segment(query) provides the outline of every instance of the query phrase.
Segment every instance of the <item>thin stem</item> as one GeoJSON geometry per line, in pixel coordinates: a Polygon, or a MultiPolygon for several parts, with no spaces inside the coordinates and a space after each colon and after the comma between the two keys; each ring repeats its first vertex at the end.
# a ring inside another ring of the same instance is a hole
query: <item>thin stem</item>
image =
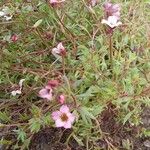
{"type": "Polygon", "coordinates": [[[54,9],[49,5],[51,9],[53,9],[53,11],[61,25],[69,32],[72,38],[74,38],[75,37],[73,33],[66,27],[59,16],[58,12],[54,9]]]}
{"type": "Polygon", "coordinates": [[[109,38],[109,56],[111,68],[113,71],[113,55],[112,42],[112,35],[110,35],[109,38]]]}
{"type": "Polygon", "coordinates": [[[28,123],[17,123],[15,124],[0,124],[0,127],[12,127],[21,126],[28,125],[28,123]]]}
{"type": "MultiPolygon", "coordinates": [[[[77,100],[73,93],[71,89],[70,83],[67,77],[68,76],[64,76],[64,80],[66,81],[68,88],[66,92],[68,92],[69,95],[73,100],[75,106],[77,109],[77,100]]],[[[64,88],[65,90],[67,89],[65,88],[64,88]]]]}
{"type": "Polygon", "coordinates": [[[48,49],[49,47],[49,46],[45,41],[42,36],[42,35],[39,30],[39,29],[36,28],[35,31],[39,36],[43,43],[48,49]]]}
{"type": "Polygon", "coordinates": [[[71,95],[71,96],[74,102],[75,107],[77,107],[77,101],[74,95],[73,94],[72,92],[71,95]]]}
{"type": "Polygon", "coordinates": [[[63,75],[65,75],[65,60],[63,55],[62,57],[62,65],[63,75]]]}
{"type": "MultiPolygon", "coordinates": [[[[60,25],[61,24],[64,30],[66,30],[69,33],[69,37],[68,37],[68,34],[67,37],[72,40],[71,41],[72,41],[73,47],[75,48],[73,49],[73,54],[76,57],[77,54],[77,48],[75,43],[76,43],[75,36],[74,33],[71,32],[70,29],[67,28],[59,16],[59,15],[57,11],[59,12],[51,7],[50,5],[49,6],[50,8],[53,9],[54,15],[55,14],[59,22],[58,24],[60,25]],[[59,24],[59,23],[61,23],[59,24]]],[[[65,13],[65,15],[68,15],[65,13]]],[[[69,16],[66,16],[69,17],[69,16]]],[[[64,12],[63,12],[64,13],[64,12]]],[[[64,34],[65,34],[65,33],[64,34]]]]}

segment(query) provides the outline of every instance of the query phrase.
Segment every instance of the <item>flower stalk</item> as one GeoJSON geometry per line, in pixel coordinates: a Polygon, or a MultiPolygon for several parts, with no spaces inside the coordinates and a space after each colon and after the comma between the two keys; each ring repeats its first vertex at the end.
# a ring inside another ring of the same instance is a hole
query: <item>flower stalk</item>
{"type": "Polygon", "coordinates": [[[65,75],[65,69],[66,71],[65,66],[65,59],[63,54],[62,57],[62,65],[63,75],[65,75]]]}
{"type": "Polygon", "coordinates": [[[112,40],[112,34],[110,34],[109,39],[109,56],[111,68],[113,71],[113,50],[112,45],[113,47],[112,40]]]}

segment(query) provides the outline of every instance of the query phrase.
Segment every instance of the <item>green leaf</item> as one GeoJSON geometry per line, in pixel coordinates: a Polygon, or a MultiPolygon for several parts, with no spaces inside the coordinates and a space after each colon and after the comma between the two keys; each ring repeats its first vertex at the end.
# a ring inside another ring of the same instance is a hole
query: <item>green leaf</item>
{"type": "Polygon", "coordinates": [[[98,86],[90,86],[89,89],[84,93],[77,96],[80,98],[88,98],[94,96],[95,93],[99,93],[100,89],[98,86]]]}
{"type": "Polygon", "coordinates": [[[124,126],[126,122],[130,119],[133,114],[133,111],[130,112],[125,116],[123,120],[123,121],[124,126]]]}
{"type": "Polygon", "coordinates": [[[37,117],[41,116],[41,112],[42,113],[40,108],[35,105],[32,105],[32,109],[30,110],[32,114],[36,117],[37,117]]]}
{"type": "Polygon", "coordinates": [[[99,115],[103,110],[104,106],[96,105],[94,105],[91,109],[92,114],[95,116],[99,115]]]}
{"type": "Polygon", "coordinates": [[[43,21],[43,19],[41,19],[37,21],[33,26],[33,28],[37,28],[43,21]]]}
{"type": "Polygon", "coordinates": [[[25,140],[23,144],[22,149],[29,149],[29,143],[30,145],[31,138],[29,138],[25,140]]]}
{"type": "Polygon", "coordinates": [[[91,119],[95,120],[96,119],[93,114],[89,111],[87,107],[81,107],[79,113],[80,111],[81,116],[83,120],[86,124],[92,124],[91,119]]]}
{"type": "Polygon", "coordinates": [[[0,145],[11,145],[12,143],[12,141],[3,139],[4,138],[1,138],[0,143],[0,145]]]}
{"type": "Polygon", "coordinates": [[[81,139],[80,139],[75,135],[73,135],[73,137],[77,142],[80,146],[84,146],[84,145],[81,139]]]}
{"type": "Polygon", "coordinates": [[[33,118],[29,120],[30,127],[29,127],[31,131],[31,132],[36,133],[40,130],[41,126],[41,120],[38,118],[33,118]]]}
{"type": "Polygon", "coordinates": [[[22,142],[24,142],[26,138],[27,137],[25,132],[21,129],[17,129],[19,130],[14,130],[17,134],[18,135],[17,140],[18,140],[22,142]]]}
{"type": "Polygon", "coordinates": [[[48,114],[42,117],[42,118],[44,125],[50,125],[52,121],[50,115],[51,114],[48,114]]]}
{"type": "Polygon", "coordinates": [[[136,60],[137,59],[137,55],[134,53],[130,52],[129,55],[129,62],[132,62],[136,60]]]}
{"type": "Polygon", "coordinates": [[[5,112],[1,112],[0,110],[0,120],[6,123],[11,121],[11,120],[7,113],[5,112]]]}
{"type": "Polygon", "coordinates": [[[144,0],[145,3],[149,3],[150,5],[150,0],[144,0]]]}
{"type": "Polygon", "coordinates": [[[150,137],[150,129],[144,129],[146,128],[142,129],[144,131],[142,131],[145,137],[150,137]]]}

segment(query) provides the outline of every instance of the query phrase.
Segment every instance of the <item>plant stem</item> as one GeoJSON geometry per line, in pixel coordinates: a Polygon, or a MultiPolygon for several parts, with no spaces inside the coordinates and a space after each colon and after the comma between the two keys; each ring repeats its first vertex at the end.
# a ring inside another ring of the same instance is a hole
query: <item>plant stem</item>
{"type": "Polygon", "coordinates": [[[63,75],[65,75],[65,60],[63,55],[62,57],[62,65],[63,75]]]}
{"type": "MultiPolygon", "coordinates": [[[[58,24],[60,25],[61,24],[64,29],[65,30],[70,34],[68,35],[67,33],[67,35],[62,31],[70,40],[70,42],[71,40],[74,48],[73,51],[74,49],[73,54],[76,58],[77,52],[77,48],[75,43],[76,43],[75,37],[74,33],[71,32],[69,28],[68,30],[68,26],[67,28],[61,19],[57,11],[58,10],[53,9],[49,4],[50,9],[52,9],[57,18],[59,22],[58,24]]],[[[66,16],[67,14],[63,12],[66,16]]],[[[68,16],[67,16],[68,18],[70,17],[68,16]]]]}
{"type": "Polygon", "coordinates": [[[109,56],[111,68],[113,71],[113,55],[112,42],[112,35],[110,35],[109,38],[109,56]]]}
{"type": "MultiPolygon", "coordinates": [[[[77,100],[73,93],[71,89],[70,83],[67,77],[65,76],[64,75],[64,79],[66,82],[68,87],[67,91],[70,96],[73,100],[75,107],[77,107],[77,100]]],[[[65,87],[64,89],[66,90],[65,87]]]]}
{"type": "Polygon", "coordinates": [[[42,35],[37,27],[35,30],[37,34],[38,34],[44,45],[48,48],[49,48],[49,46],[45,41],[42,36],[42,35]]]}

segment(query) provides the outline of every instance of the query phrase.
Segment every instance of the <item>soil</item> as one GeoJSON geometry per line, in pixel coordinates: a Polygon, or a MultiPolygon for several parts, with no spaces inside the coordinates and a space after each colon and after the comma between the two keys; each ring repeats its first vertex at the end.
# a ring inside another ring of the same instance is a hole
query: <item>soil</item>
{"type": "Polygon", "coordinates": [[[116,115],[116,113],[113,108],[109,107],[108,109],[104,111],[101,118],[99,119],[101,120],[100,125],[103,132],[106,133],[104,138],[96,142],[103,150],[106,150],[110,148],[115,149],[116,146],[119,150],[127,150],[123,147],[123,143],[124,141],[128,141],[131,143],[130,146],[130,150],[150,150],[150,138],[146,137],[139,137],[139,133],[141,132],[142,128],[145,128],[150,130],[150,108],[145,108],[142,114],[142,120],[143,124],[142,125],[138,127],[132,126],[128,124],[124,125],[124,126],[120,124],[116,123],[118,121],[115,121],[116,115]]]}
{"type": "Polygon", "coordinates": [[[69,143],[69,145],[64,144],[71,133],[72,132],[71,130],[67,130],[55,128],[48,128],[44,129],[39,132],[32,137],[31,144],[29,149],[32,150],[83,150],[83,148],[78,145],[76,141],[72,140],[69,143]]]}

